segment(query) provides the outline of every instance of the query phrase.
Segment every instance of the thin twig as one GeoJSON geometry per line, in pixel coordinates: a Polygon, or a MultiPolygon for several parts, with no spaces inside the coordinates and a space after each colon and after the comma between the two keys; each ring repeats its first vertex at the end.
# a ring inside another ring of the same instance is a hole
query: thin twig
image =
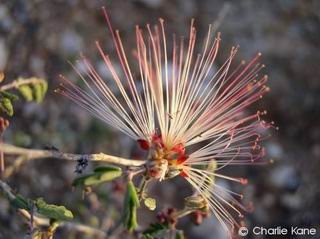
{"type": "Polygon", "coordinates": [[[3,178],[7,178],[11,176],[15,171],[19,171],[18,170],[21,166],[27,159],[23,155],[18,157],[17,157],[13,163],[9,166],[7,166],[3,172],[3,178]]]}
{"type": "Polygon", "coordinates": [[[95,154],[76,154],[64,153],[57,150],[49,150],[31,149],[23,148],[8,144],[3,143],[0,150],[5,154],[10,155],[21,155],[25,156],[27,160],[30,160],[44,158],[54,158],[66,160],[75,161],[86,159],[89,161],[101,161],[119,165],[128,166],[141,166],[145,164],[145,160],[135,160],[127,159],[115,156],[108,155],[103,153],[95,154]]]}
{"type": "Polygon", "coordinates": [[[179,218],[181,218],[190,214],[194,212],[195,211],[197,210],[186,208],[179,211],[177,211],[174,215],[174,217],[178,219],[179,218]]]}
{"type": "Polygon", "coordinates": [[[44,80],[38,78],[32,77],[34,78],[22,79],[15,80],[10,83],[4,85],[0,87],[0,91],[3,91],[13,89],[18,89],[21,85],[32,84],[40,83],[44,81],[44,80]]]}
{"type": "Polygon", "coordinates": [[[146,176],[143,176],[140,182],[138,189],[138,193],[140,201],[145,198],[146,191],[145,193],[145,191],[147,186],[150,181],[150,179],[147,179],[146,176]]]}
{"type": "MultiPolygon", "coordinates": [[[[99,229],[85,225],[80,223],[70,222],[61,222],[60,224],[59,222],[59,227],[68,230],[76,231],[79,232],[84,233],[91,236],[95,236],[101,238],[107,238],[107,234],[103,231],[99,229]]],[[[32,220],[35,225],[42,227],[40,226],[49,226],[50,224],[50,220],[46,218],[39,217],[34,215],[33,216],[27,210],[23,209],[18,209],[19,213],[29,221],[31,221],[32,216],[34,218],[32,220]]],[[[12,191],[13,191],[8,184],[7,185],[4,181],[0,180],[0,189],[7,197],[10,201],[14,200],[16,197],[12,191]]]]}

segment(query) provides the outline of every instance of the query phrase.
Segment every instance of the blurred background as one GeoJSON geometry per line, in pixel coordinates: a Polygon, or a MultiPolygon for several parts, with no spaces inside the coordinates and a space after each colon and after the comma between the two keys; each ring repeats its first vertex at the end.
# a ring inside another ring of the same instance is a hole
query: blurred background
{"type": "MultiPolygon", "coordinates": [[[[267,120],[275,122],[280,131],[270,130],[272,137],[263,143],[267,150],[266,160],[273,159],[274,164],[262,166],[242,166],[228,169],[225,173],[244,175],[249,178],[249,185],[244,188],[225,183],[226,187],[245,192],[245,202],[254,202],[254,211],[246,216],[245,220],[248,226],[281,227],[297,226],[318,228],[317,239],[320,234],[320,69],[320,1],[268,0],[260,1],[248,0],[234,1],[212,0],[130,0],[126,1],[78,0],[51,1],[37,0],[6,0],[0,2],[0,69],[5,72],[7,82],[19,76],[28,77],[33,76],[42,77],[48,80],[50,89],[42,105],[19,102],[10,126],[3,137],[6,142],[25,147],[43,148],[47,145],[53,145],[64,152],[90,153],[101,152],[127,157],[139,157],[135,142],[94,118],[70,101],[52,92],[59,84],[58,74],[62,73],[76,81],[76,77],[67,61],[75,61],[83,51],[94,63],[98,70],[104,67],[93,42],[98,39],[113,56],[115,51],[100,8],[105,5],[109,10],[114,27],[120,30],[128,55],[135,45],[134,26],[156,23],[159,17],[165,18],[168,36],[174,33],[187,36],[191,17],[195,18],[199,40],[206,34],[208,25],[216,20],[223,9],[229,9],[218,30],[223,34],[218,63],[223,62],[233,45],[240,45],[238,59],[248,59],[260,51],[263,56],[262,60],[267,66],[264,72],[269,75],[271,92],[255,105],[252,110],[264,109],[268,110],[267,120]]],[[[75,164],[57,160],[34,160],[26,163],[7,179],[8,183],[21,194],[31,198],[44,197],[48,202],[65,205],[73,211],[77,221],[107,229],[122,207],[122,181],[97,187],[95,192],[82,199],[82,191],[71,189],[71,183],[74,177],[75,164]]],[[[183,180],[174,180],[152,188],[152,195],[159,200],[158,210],[181,205],[185,195],[191,194],[191,190],[183,180]]],[[[0,197],[0,239],[23,238],[28,228],[17,214],[10,211],[8,202],[0,197]]],[[[217,221],[210,217],[199,226],[194,225],[188,216],[180,222],[178,227],[185,230],[187,238],[224,238],[216,230],[217,221]]],[[[143,227],[156,220],[155,213],[142,208],[139,221],[143,227]]],[[[72,232],[59,230],[54,238],[89,238],[72,232]]],[[[249,235],[245,238],[269,238],[249,235]]]]}

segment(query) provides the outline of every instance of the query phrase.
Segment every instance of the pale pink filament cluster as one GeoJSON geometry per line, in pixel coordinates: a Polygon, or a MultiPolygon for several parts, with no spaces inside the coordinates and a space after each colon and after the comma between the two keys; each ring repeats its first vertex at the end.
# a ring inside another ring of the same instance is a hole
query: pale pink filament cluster
{"type": "Polygon", "coordinates": [[[81,88],[65,78],[65,84],[59,89],[60,93],[67,96],[105,122],[114,127],[136,140],[142,140],[151,145],[153,137],[161,138],[161,145],[169,150],[181,144],[189,154],[181,163],[171,163],[183,172],[182,176],[197,190],[199,194],[206,198],[213,213],[226,230],[231,230],[238,224],[229,209],[241,215],[242,207],[234,197],[243,197],[216,184],[214,178],[221,178],[239,182],[245,184],[247,179],[229,177],[216,171],[228,165],[237,165],[251,163],[262,156],[263,150],[259,144],[261,131],[270,126],[259,119],[266,112],[258,112],[252,115],[247,115],[243,112],[254,102],[261,98],[269,89],[265,85],[267,80],[267,76],[258,77],[258,73],[264,66],[259,62],[260,52],[248,63],[242,62],[238,65],[232,66],[238,48],[232,48],[229,57],[219,69],[215,70],[214,63],[220,46],[220,33],[213,37],[211,25],[202,47],[201,53],[196,54],[196,31],[192,20],[188,39],[173,37],[170,43],[167,39],[163,20],[160,18],[160,25],[153,27],[147,26],[145,30],[136,25],[135,34],[137,44],[135,54],[136,66],[140,71],[140,75],[133,75],[119,32],[113,30],[108,16],[105,10],[104,11],[118,57],[118,62],[121,66],[121,73],[97,41],[96,44],[99,52],[118,89],[116,93],[107,85],[90,62],[83,55],[82,60],[86,68],[85,76],[75,67],[85,85],[81,88]],[[214,164],[214,169],[208,166],[214,164]]]}

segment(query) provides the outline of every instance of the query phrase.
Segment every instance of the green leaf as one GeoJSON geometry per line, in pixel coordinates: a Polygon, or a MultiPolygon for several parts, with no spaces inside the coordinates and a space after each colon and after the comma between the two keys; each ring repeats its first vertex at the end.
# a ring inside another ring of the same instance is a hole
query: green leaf
{"type": "Polygon", "coordinates": [[[13,106],[11,100],[8,98],[5,97],[0,99],[0,110],[1,110],[7,114],[7,115],[12,116],[13,116],[14,112],[13,106]]]}
{"type": "Polygon", "coordinates": [[[41,83],[39,83],[31,85],[33,86],[33,94],[34,98],[37,103],[41,103],[44,97],[42,85],[41,83]]]}
{"type": "Polygon", "coordinates": [[[132,181],[129,181],[127,186],[127,190],[124,202],[124,225],[130,232],[138,227],[137,218],[137,209],[140,205],[136,189],[132,181]]]}
{"type": "Polygon", "coordinates": [[[129,197],[127,198],[132,201],[135,206],[140,207],[140,204],[138,196],[136,189],[136,188],[131,180],[130,182],[129,180],[127,187],[127,193],[129,197]]]}
{"type": "Polygon", "coordinates": [[[41,103],[47,91],[48,87],[48,83],[44,80],[40,78],[32,77],[30,78],[19,78],[17,81],[21,84],[18,89],[19,93],[25,98],[25,100],[29,102],[34,100],[38,103],[41,103]],[[28,83],[26,82],[24,81],[28,81],[28,83]]]}
{"type": "Polygon", "coordinates": [[[148,207],[150,211],[151,209],[152,211],[156,209],[156,200],[153,198],[149,198],[151,197],[147,198],[144,200],[145,207],[146,205],[147,209],[148,207]]]}
{"type": "Polygon", "coordinates": [[[154,237],[148,234],[144,235],[142,235],[142,238],[145,239],[154,239],[154,237]]]}
{"type": "Polygon", "coordinates": [[[29,211],[31,207],[31,203],[29,199],[27,199],[20,195],[16,195],[16,198],[10,201],[11,205],[16,208],[19,209],[24,209],[29,211]]]}
{"type": "Polygon", "coordinates": [[[175,239],[185,239],[184,232],[181,230],[177,230],[176,232],[175,239]]]}
{"type": "Polygon", "coordinates": [[[33,100],[33,93],[32,88],[28,85],[21,85],[18,89],[19,93],[23,96],[25,100],[29,102],[33,100]]]}
{"type": "Polygon", "coordinates": [[[143,235],[151,237],[161,233],[165,231],[169,228],[167,224],[155,223],[151,224],[150,224],[149,228],[146,229],[143,233],[143,235]]]}
{"type": "Polygon", "coordinates": [[[47,81],[42,81],[41,85],[42,89],[43,99],[45,95],[46,94],[48,89],[48,85],[47,81]]]}
{"type": "Polygon", "coordinates": [[[119,167],[107,165],[103,166],[101,166],[94,169],[94,172],[98,172],[96,173],[103,172],[116,172],[114,171],[120,172],[123,170],[119,167]]]}
{"type": "Polygon", "coordinates": [[[37,103],[41,103],[43,100],[47,91],[48,87],[48,83],[46,81],[42,80],[42,81],[36,84],[33,84],[34,96],[35,99],[37,103]]]}
{"type": "Polygon", "coordinates": [[[73,219],[73,215],[71,211],[67,209],[63,206],[59,206],[51,204],[47,204],[43,199],[44,198],[38,198],[35,202],[37,208],[37,212],[42,215],[48,218],[58,220],[68,220],[73,219]]]}
{"type": "Polygon", "coordinates": [[[122,172],[121,168],[108,166],[104,166],[106,167],[100,167],[94,170],[94,172],[88,175],[83,176],[75,179],[72,184],[74,186],[90,186],[102,183],[107,181],[111,181],[121,176],[122,172]]]}
{"type": "Polygon", "coordinates": [[[0,91],[0,95],[3,97],[9,98],[11,101],[15,101],[19,99],[20,98],[16,95],[12,93],[5,91],[0,91]]]}

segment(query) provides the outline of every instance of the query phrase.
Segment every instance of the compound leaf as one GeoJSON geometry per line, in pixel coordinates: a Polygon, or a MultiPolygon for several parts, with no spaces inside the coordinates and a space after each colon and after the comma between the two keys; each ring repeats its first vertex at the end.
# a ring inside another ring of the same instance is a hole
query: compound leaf
{"type": "Polygon", "coordinates": [[[1,110],[7,114],[7,115],[12,116],[13,116],[14,112],[13,106],[11,100],[9,98],[5,97],[4,97],[0,99],[0,110],[1,110]]]}
{"type": "Polygon", "coordinates": [[[18,89],[19,93],[23,96],[26,101],[29,102],[33,100],[33,93],[32,88],[28,85],[21,85],[18,89]]]}
{"type": "Polygon", "coordinates": [[[58,220],[69,220],[73,219],[73,215],[72,212],[63,206],[59,206],[51,204],[47,204],[44,200],[43,198],[38,198],[35,202],[35,204],[37,208],[37,212],[42,215],[48,218],[58,220]]]}

